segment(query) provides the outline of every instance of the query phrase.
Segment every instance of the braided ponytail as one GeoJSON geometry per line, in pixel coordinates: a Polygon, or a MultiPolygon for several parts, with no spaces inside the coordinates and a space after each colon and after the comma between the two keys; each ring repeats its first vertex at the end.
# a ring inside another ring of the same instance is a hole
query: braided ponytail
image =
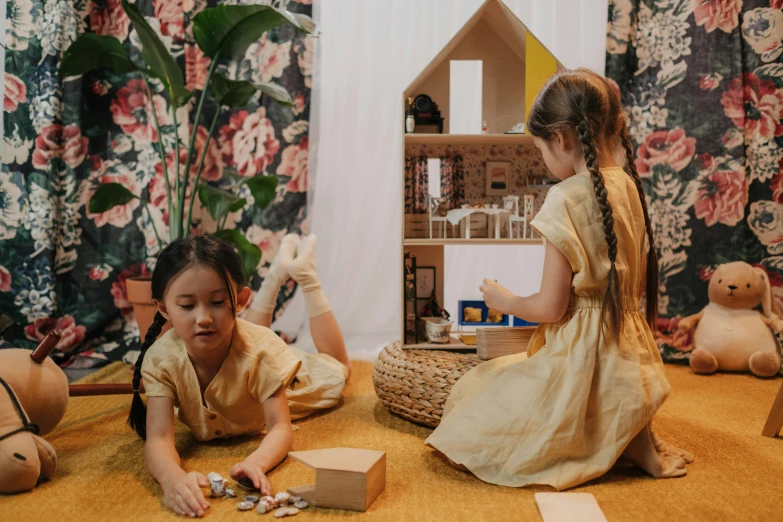
{"type": "Polygon", "coordinates": [[[636,168],[633,147],[625,118],[623,117],[620,131],[620,135],[627,159],[627,170],[636,185],[644,215],[644,219],[649,245],[646,264],[646,318],[650,329],[654,331],[657,325],[659,271],[657,254],[655,248],[654,238],[652,226],[648,211],[646,198],[639,174],[636,168]]]}
{"type": "Polygon", "coordinates": [[[602,323],[607,326],[613,339],[618,340],[623,325],[622,302],[618,275],[616,267],[617,249],[617,240],[614,228],[614,221],[612,207],[608,200],[608,195],[603,176],[599,169],[593,133],[586,117],[583,115],[581,121],[575,126],[576,134],[582,145],[587,166],[593,182],[595,194],[602,214],[604,234],[608,247],[608,255],[610,263],[610,269],[601,311],[602,323]]]}
{"type": "Polygon", "coordinates": [[[148,348],[155,342],[167,320],[163,316],[160,312],[157,312],[152,324],[149,328],[146,335],[139,355],[135,365],[132,383],[134,392],[130,412],[128,418],[128,424],[142,439],[146,439],[146,418],[147,408],[140,396],[139,390],[141,381],[143,358],[148,348]]]}

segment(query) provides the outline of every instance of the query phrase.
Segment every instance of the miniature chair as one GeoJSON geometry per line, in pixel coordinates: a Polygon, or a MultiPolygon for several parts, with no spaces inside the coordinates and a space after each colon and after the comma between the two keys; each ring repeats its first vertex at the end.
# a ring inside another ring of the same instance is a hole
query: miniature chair
{"type": "Polygon", "coordinates": [[[427,195],[428,201],[427,205],[428,209],[429,227],[429,238],[433,238],[433,222],[442,223],[442,237],[447,238],[447,219],[445,215],[445,198],[437,198],[427,195]]]}
{"type": "Polygon", "coordinates": [[[508,225],[508,230],[509,238],[512,238],[512,223],[511,218],[519,215],[519,196],[505,196],[502,198],[503,204],[503,209],[511,212],[508,225]]]}
{"type": "MultiPolygon", "coordinates": [[[[509,223],[508,227],[509,231],[509,238],[513,238],[513,223],[519,223],[522,227],[522,238],[527,239],[527,226],[530,219],[532,220],[534,196],[532,195],[525,195],[524,198],[523,212],[519,216],[519,200],[518,196],[513,196],[514,200],[514,211],[509,218],[509,223]]],[[[504,198],[504,209],[505,207],[505,202],[506,198],[504,198]]]]}

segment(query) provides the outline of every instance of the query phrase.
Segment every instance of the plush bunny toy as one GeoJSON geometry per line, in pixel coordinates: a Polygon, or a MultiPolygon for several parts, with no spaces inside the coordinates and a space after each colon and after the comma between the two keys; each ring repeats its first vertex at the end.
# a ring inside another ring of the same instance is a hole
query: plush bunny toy
{"type": "Polygon", "coordinates": [[[678,326],[681,331],[688,331],[695,326],[694,349],[690,357],[690,366],[697,373],[709,374],[719,370],[740,372],[749,371],[760,377],[771,377],[781,369],[781,358],[773,332],[783,332],[780,307],[771,295],[769,280],[765,271],[743,262],[732,262],[718,267],[711,278],[708,290],[710,303],[699,313],[683,319],[678,326]],[[764,314],[755,309],[760,303],[764,314]]]}

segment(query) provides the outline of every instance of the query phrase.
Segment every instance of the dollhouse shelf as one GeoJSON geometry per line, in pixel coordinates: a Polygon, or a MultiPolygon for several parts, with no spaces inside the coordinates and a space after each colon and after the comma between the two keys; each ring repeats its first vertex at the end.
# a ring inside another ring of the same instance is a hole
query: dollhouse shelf
{"type": "Polygon", "coordinates": [[[455,245],[483,245],[487,244],[494,245],[540,245],[543,239],[520,239],[516,238],[512,239],[504,238],[499,239],[491,238],[475,238],[467,239],[435,238],[413,239],[403,239],[403,246],[432,246],[455,245]]]}
{"type": "Polygon", "coordinates": [[[486,144],[507,145],[532,144],[533,140],[532,136],[525,134],[435,134],[413,133],[411,134],[405,134],[405,144],[452,144],[456,145],[461,144],[486,144]]]}
{"type": "Polygon", "coordinates": [[[407,344],[402,347],[405,349],[431,349],[440,350],[447,349],[451,350],[458,349],[466,349],[476,351],[476,345],[469,346],[452,336],[449,343],[427,343],[407,344]]]}

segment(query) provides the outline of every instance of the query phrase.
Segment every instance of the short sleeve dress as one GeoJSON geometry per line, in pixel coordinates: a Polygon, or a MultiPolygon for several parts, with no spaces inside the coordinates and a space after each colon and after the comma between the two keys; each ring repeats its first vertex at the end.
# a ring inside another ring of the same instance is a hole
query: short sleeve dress
{"type": "Polygon", "coordinates": [[[481,364],[462,377],[452,389],[440,424],[426,442],[485,481],[503,486],[549,485],[559,489],[571,488],[603,474],[610,469],[635,435],[648,423],[671,391],[653,335],[640,311],[640,284],[647,246],[643,213],[635,183],[621,168],[602,169],[613,213],[618,246],[616,265],[623,298],[624,325],[618,343],[607,344],[601,334],[601,306],[610,265],[600,209],[596,201],[589,172],[580,173],[553,187],[531,225],[548,241],[554,244],[570,262],[573,273],[570,302],[567,313],[558,323],[540,324],[530,342],[528,353],[503,357],[481,364]]]}
{"type": "Polygon", "coordinates": [[[287,345],[272,330],[238,318],[236,323],[229,353],[219,370],[202,395],[195,370],[189,358],[184,342],[172,328],[148,349],[142,364],[142,378],[147,397],[159,396],[171,398],[174,402],[179,419],[191,428],[194,438],[201,441],[260,432],[265,425],[263,402],[281,387],[285,387],[292,419],[300,419],[319,410],[330,408],[338,404],[346,381],[345,367],[337,360],[325,354],[309,354],[287,345]]]}

